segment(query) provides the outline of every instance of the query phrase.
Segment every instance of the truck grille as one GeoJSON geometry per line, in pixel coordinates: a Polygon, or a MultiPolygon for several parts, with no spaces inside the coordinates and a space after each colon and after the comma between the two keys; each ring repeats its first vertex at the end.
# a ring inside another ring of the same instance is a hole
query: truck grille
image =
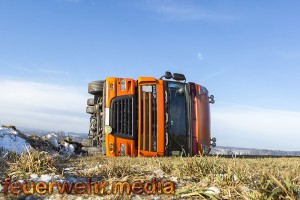
{"type": "Polygon", "coordinates": [[[133,96],[123,96],[121,97],[116,97],[116,98],[112,100],[111,106],[110,123],[113,130],[113,134],[118,137],[128,139],[135,139],[136,131],[136,108],[135,97],[133,96]]]}

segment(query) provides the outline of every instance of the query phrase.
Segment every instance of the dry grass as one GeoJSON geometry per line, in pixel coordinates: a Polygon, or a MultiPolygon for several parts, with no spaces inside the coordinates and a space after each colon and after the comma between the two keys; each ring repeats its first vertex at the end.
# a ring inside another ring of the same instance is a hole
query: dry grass
{"type": "Polygon", "coordinates": [[[85,177],[102,177],[107,180],[126,180],[130,181],[139,180],[149,180],[155,175],[154,171],[158,169],[163,170],[163,175],[165,180],[177,180],[176,187],[176,197],[196,198],[231,199],[300,199],[300,158],[274,158],[252,159],[233,159],[213,157],[197,157],[183,158],[179,157],[165,158],[131,158],[127,157],[111,158],[96,156],[71,159],[68,161],[70,165],[75,166],[80,169],[76,171],[78,176],[85,177]],[[205,191],[212,186],[221,190],[221,193],[215,197],[206,195],[205,191]]]}
{"type": "Polygon", "coordinates": [[[17,156],[17,155],[14,151],[10,152],[6,150],[1,147],[0,150],[0,179],[2,180],[8,176],[7,171],[8,173],[9,166],[9,162],[14,160],[17,156]]]}
{"type": "MultiPolygon", "coordinates": [[[[70,172],[63,170],[66,168],[72,168],[72,175],[80,177],[90,177],[110,181],[116,180],[123,181],[148,181],[155,177],[162,177],[166,181],[175,181],[176,185],[175,196],[160,196],[164,198],[175,198],[179,199],[186,198],[191,199],[195,198],[200,199],[267,199],[300,199],[300,158],[274,158],[252,159],[235,159],[212,157],[194,157],[184,158],[180,157],[150,158],[137,158],[125,157],[111,158],[100,156],[57,158],[50,155],[44,152],[39,152],[31,149],[19,155],[11,155],[10,159],[5,161],[9,163],[7,174],[9,177],[22,178],[28,178],[31,173],[41,174],[54,173],[60,175],[64,175],[70,172]],[[205,193],[209,187],[215,187],[220,189],[220,194],[215,196],[205,193]]],[[[152,198],[143,195],[142,198],[152,198]]],[[[117,195],[117,199],[123,198],[117,195]]]]}
{"type": "Polygon", "coordinates": [[[8,160],[7,162],[9,166],[8,171],[8,176],[12,178],[19,178],[17,179],[27,178],[32,174],[36,174],[38,175],[50,173],[55,173],[56,171],[56,167],[55,169],[54,164],[56,160],[55,156],[51,155],[50,156],[47,152],[41,151],[37,151],[32,148],[28,149],[27,149],[20,154],[15,155],[15,157],[8,160]]]}

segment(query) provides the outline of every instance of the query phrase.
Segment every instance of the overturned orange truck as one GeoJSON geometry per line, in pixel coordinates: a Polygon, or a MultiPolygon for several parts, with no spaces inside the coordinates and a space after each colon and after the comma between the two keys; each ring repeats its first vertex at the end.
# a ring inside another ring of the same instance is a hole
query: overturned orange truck
{"type": "Polygon", "coordinates": [[[210,127],[210,103],[214,103],[214,96],[208,94],[208,90],[204,86],[190,82],[186,82],[186,78],[183,74],[166,72],[165,75],[158,79],[151,77],[138,77],[138,79],[109,77],[104,80],[90,82],[88,86],[88,92],[95,96],[87,100],[88,105],[86,109],[87,113],[91,114],[90,121],[88,138],[83,140],[82,143],[88,151],[97,152],[107,156],[183,156],[204,155],[209,154],[211,147],[216,146],[216,138],[211,138],[210,127]]]}

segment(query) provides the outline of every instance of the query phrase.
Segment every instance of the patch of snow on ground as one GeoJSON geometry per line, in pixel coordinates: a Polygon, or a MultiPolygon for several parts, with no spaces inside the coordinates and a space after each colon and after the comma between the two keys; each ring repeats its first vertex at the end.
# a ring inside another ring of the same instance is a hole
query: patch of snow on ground
{"type": "Polygon", "coordinates": [[[62,150],[61,150],[64,154],[68,155],[72,155],[76,152],[74,152],[75,150],[75,146],[72,144],[67,143],[69,142],[64,142],[60,145],[62,145],[62,150]]]}
{"type": "Polygon", "coordinates": [[[47,135],[46,136],[46,137],[51,144],[55,147],[58,148],[59,147],[58,140],[58,136],[56,134],[52,133],[51,133],[47,135]]]}
{"type": "Polygon", "coordinates": [[[11,129],[7,128],[0,128],[0,149],[1,147],[4,149],[9,151],[13,151],[13,150],[17,153],[21,153],[26,148],[25,145],[28,149],[30,146],[30,144],[26,143],[26,142],[23,138],[19,137],[18,133],[15,131],[11,129]]]}
{"type": "Polygon", "coordinates": [[[203,193],[207,194],[215,196],[218,196],[220,193],[221,192],[220,189],[219,189],[215,187],[210,187],[207,189],[208,190],[203,193]]]}
{"type": "Polygon", "coordinates": [[[59,176],[60,175],[48,174],[42,174],[40,177],[36,174],[32,174],[31,173],[30,178],[29,180],[35,182],[35,183],[39,182],[43,182],[48,183],[51,181],[56,181],[60,179],[59,176]]]}
{"type": "Polygon", "coordinates": [[[53,176],[46,174],[45,175],[41,175],[40,179],[38,180],[41,182],[45,182],[48,183],[51,179],[52,181],[53,176]]]}
{"type": "Polygon", "coordinates": [[[36,174],[31,174],[30,177],[31,181],[32,180],[38,179],[38,175],[36,174]]]}

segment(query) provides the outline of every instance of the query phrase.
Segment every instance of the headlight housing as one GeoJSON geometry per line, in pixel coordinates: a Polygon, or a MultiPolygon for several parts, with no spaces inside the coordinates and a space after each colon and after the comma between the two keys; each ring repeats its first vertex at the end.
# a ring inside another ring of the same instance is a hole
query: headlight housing
{"type": "Polygon", "coordinates": [[[120,83],[120,87],[121,91],[124,91],[126,88],[126,82],[123,78],[120,83]]]}
{"type": "Polygon", "coordinates": [[[120,144],[120,156],[125,156],[125,145],[124,144],[120,144]]]}

